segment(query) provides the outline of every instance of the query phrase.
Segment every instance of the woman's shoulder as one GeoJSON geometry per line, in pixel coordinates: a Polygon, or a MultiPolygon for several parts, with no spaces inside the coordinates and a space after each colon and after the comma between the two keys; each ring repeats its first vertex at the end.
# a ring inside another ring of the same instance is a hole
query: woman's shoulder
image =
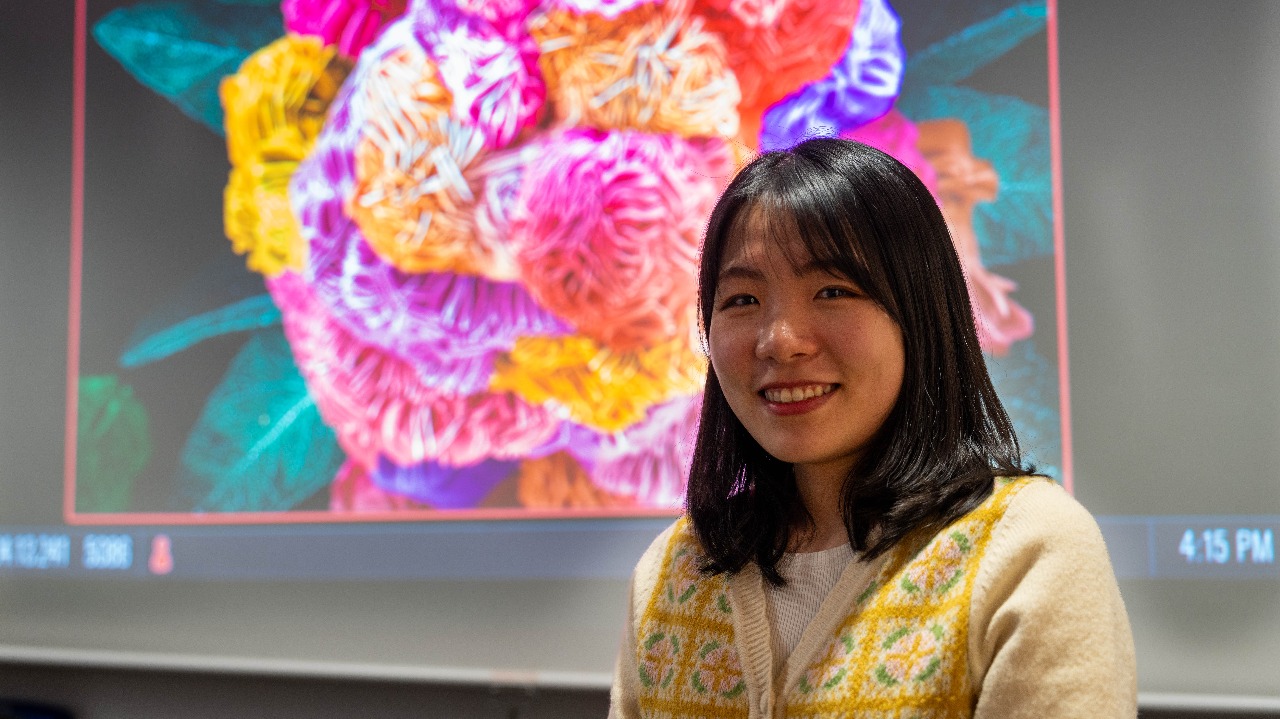
{"type": "Polygon", "coordinates": [[[1086,508],[1061,486],[1050,480],[1022,482],[995,526],[973,588],[970,603],[970,680],[979,689],[978,716],[1133,716],[1136,692],[1133,644],[1125,608],[1099,527],[1086,508]]]}
{"type": "Polygon", "coordinates": [[[681,538],[690,537],[687,518],[682,516],[674,521],[658,534],[641,556],[635,567],[632,578],[632,595],[636,617],[643,613],[643,607],[660,577],[664,558],[673,539],[679,535],[681,538]]]}
{"type": "Polygon", "coordinates": [[[637,564],[637,569],[642,567],[659,565],[672,539],[678,534],[682,536],[687,535],[689,531],[687,518],[682,516],[675,520],[656,536],[645,550],[637,564]]]}
{"type": "Polygon", "coordinates": [[[992,598],[1015,592],[1026,594],[1028,589],[1054,594],[1087,585],[1110,588],[1116,583],[1105,542],[1097,523],[1087,509],[1062,486],[1049,478],[1031,478],[1025,481],[1019,480],[1016,489],[993,528],[974,588],[975,597],[992,598]]]}
{"type": "Polygon", "coordinates": [[[1088,510],[1061,485],[1047,477],[999,478],[993,498],[1000,493],[1002,485],[1014,484],[1011,488],[1014,492],[998,523],[994,539],[1015,540],[1034,542],[1038,540],[1101,542],[1101,534],[1097,524],[1088,510]]]}

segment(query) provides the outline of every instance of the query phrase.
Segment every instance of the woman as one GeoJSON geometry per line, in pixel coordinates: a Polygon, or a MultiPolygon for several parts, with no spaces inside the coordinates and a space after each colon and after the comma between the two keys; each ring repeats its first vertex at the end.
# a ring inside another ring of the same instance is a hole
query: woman
{"type": "Polygon", "coordinates": [[[989,380],[977,338],[963,273],[940,211],[919,179],[892,157],[853,141],[818,139],[758,157],[733,179],[710,216],[699,280],[704,337],[711,361],[687,498],[687,515],[658,537],[635,568],[627,633],[614,680],[611,717],[1135,717],[1135,660],[1128,622],[1099,531],[1088,513],[1049,479],[1026,477],[1014,431],[989,380]]]}

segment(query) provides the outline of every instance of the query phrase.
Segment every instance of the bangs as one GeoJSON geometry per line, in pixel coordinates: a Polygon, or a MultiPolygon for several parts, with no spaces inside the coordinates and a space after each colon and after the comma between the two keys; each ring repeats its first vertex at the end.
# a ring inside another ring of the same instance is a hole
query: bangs
{"type": "Polygon", "coordinates": [[[855,221],[857,216],[847,204],[836,199],[836,188],[809,183],[809,187],[800,187],[781,178],[777,186],[743,202],[729,221],[721,239],[720,255],[733,238],[762,233],[765,240],[781,251],[792,270],[799,272],[814,264],[852,281],[897,319],[890,287],[874,241],[862,241],[867,234],[876,231],[869,223],[855,221]]]}

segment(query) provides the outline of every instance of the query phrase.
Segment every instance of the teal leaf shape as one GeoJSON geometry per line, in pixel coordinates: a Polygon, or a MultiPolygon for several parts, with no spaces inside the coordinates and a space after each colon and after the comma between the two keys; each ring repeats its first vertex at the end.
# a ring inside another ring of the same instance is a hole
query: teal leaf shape
{"type": "Polygon", "coordinates": [[[975,227],[985,266],[996,267],[1054,253],[1050,130],[1048,111],[1014,97],[987,94],[967,88],[950,86],[925,88],[902,96],[897,107],[915,122],[943,118],[956,118],[965,122],[971,133],[973,156],[990,162],[999,176],[998,196],[994,202],[977,204],[974,209],[975,227]]]}
{"type": "Polygon", "coordinates": [[[233,360],[219,386],[214,389],[184,447],[179,471],[177,504],[184,510],[202,512],[255,511],[282,511],[290,509],[330,483],[344,458],[332,430],[324,424],[295,364],[284,333],[277,329],[256,332],[233,360]]]}
{"type": "Polygon", "coordinates": [[[1004,407],[1014,425],[1023,451],[1024,459],[1036,465],[1037,471],[1061,480],[1062,452],[1060,406],[1058,392],[1057,367],[1038,353],[1032,339],[1013,344],[1006,356],[986,358],[991,378],[1004,407]]]}
{"type": "Polygon", "coordinates": [[[904,72],[903,87],[957,84],[1016,47],[1029,37],[1045,29],[1047,20],[1047,10],[1044,2],[1030,2],[1011,7],[993,17],[973,25],[915,54],[909,59],[904,72]]]}
{"type": "Polygon", "coordinates": [[[216,252],[207,261],[193,268],[190,275],[173,290],[167,290],[135,325],[119,360],[122,366],[132,368],[156,361],[186,349],[200,342],[223,334],[273,325],[278,321],[278,315],[264,303],[264,285],[261,275],[245,272],[242,259],[230,252],[216,252]]]}
{"type": "Polygon", "coordinates": [[[235,302],[227,306],[190,317],[131,342],[122,354],[119,361],[122,367],[132,368],[162,359],[186,349],[204,340],[230,333],[264,328],[281,324],[280,310],[266,293],[235,302]]]}
{"type": "Polygon", "coordinates": [[[122,384],[115,375],[81,376],[78,385],[75,500],[76,511],[87,513],[122,512],[130,509],[135,481],[151,458],[152,448],[147,411],[134,395],[132,388],[122,384]]]}
{"type": "Polygon", "coordinates": [[[246,57],[283,34],[283,20],[278,3],[240,2],[199,2],[192,0],[144,3],[111,11],[94,25],[93,34],[99,45],[144,85],[168,99],[189,116],[203,123],[220,135],[223,131],[223,116],[218,90],[222,78],[235,72],[246,57]]]}

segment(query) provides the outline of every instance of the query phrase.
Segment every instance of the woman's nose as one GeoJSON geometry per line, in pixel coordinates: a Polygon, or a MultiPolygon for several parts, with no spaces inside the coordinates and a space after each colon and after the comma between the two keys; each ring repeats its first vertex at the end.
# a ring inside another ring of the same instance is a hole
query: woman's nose
{"type": "Polygon", "coordinates": [[[793,310],[778,309],[767,314],[757,336],[756,354],[758,358],[780,362],[784,362],[812,355],[817,351],[816,335],[810,319],[793,310]]]}

